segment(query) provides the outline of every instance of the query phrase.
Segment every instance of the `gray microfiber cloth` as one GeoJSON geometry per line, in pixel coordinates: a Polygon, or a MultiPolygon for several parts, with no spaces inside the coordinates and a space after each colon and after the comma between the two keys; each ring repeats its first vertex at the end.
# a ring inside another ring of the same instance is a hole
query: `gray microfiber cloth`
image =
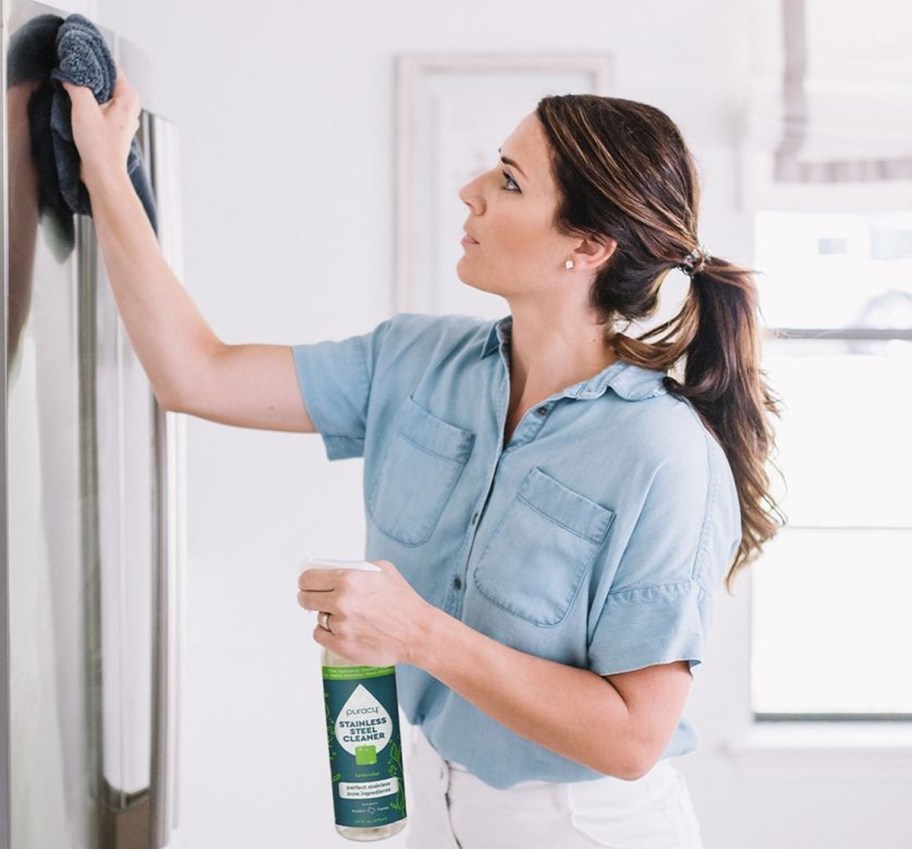
{"type": "MultiPolygon", "coordinates": [[[[50,214],[61,230],[72,232],[72,221],[63,220],[75,213],[91,215],[90,195],[79,177],[80,158],[73,139],[71,123],[71,101],[61,81],[89,87],[99,103],[107,102],[112,96],[116,74],[116,68],[109,49],[98,29],[85,17],[74,13],[64,20],[54,15],[42,15],[28,22],[11,39],[8,63],[8,85],[28,80],[41,82],[29,101],[29,119],[33,153],[39,177],[42,211],[50,214]]],[[[139,145],[134,138],[128,157],[127,171],[153,228],[157,229],[156,206],[139,145]]]]}

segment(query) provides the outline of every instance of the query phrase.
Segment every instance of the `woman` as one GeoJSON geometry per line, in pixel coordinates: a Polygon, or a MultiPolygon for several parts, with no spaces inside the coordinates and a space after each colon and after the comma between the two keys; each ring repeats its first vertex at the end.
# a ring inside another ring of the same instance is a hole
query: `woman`
{"type": "Polygon", "coordinates": [[[750,273],[710,255],[697,240],[697,184],[690,156],[674,124],[657,109],[627,101],[586,96],[545,98],[504,143],[498,164],[462,188],[468,213],[458,274],[464,283],[505,297],[511,317],[496,324],[455,317],[396,316],[363,337],[300,347],[225,345],[213,334],[164,263],[123,167],[139,109],[136,95],[121,75],[112,102],[99,108],[87,91],[70,87],[75,132],[104,257],[121,312],[159,400],[167,408],[235,425],[321,433],[330,459],[364,455],[368,557],[381,565],[380,573],[305,572],[299,578],[299,604],[319,614],[314,639],[338,654],[376,665],[398,664],[400,702],[419,732],[410,762],[410,845],[417,847],[700,847],[699,831],[683,781],[666,759],[693,749],[693,731],[682,716],[694,666],[702,657],[713,591],[753,556],[776,528],[764,465],[772,442],[766,416],[773,405],[759,372],[754,283],[750,273]],[[623,334],[624,323],[650,316],[665,274],[678,267],[691,277],[691,288],[680,315],[641,338],[623,334]],[[685,362],[681,381],[665,374],[685,362]]]}

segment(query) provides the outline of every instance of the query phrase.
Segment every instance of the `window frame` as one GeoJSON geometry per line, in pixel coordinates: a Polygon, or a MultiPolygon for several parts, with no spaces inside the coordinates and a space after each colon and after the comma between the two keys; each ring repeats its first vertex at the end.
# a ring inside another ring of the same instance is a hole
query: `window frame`
{"type": "MultiPolygon", "coordinates": [[[[834,724],[859,728],[872,724],[901,729],[909,728],[912,723],[912,712],[832,712],[764,711],[755,709],[755,684],[752,676],[750,685],[749,702],[753,727],[797,728],[814,724],[824,727],[834,724]]],[[[766,325],[762,328],[764,342],[882,342],[903,341],[912,343],[912,328],[860,327],[802,327],[766,325]]],[[[786,520],[784,531],[790,527],[799,530],[824,532],[846,530],[848,526],[793,525],[786,520]]],[[[760,213],[802,214],[801,210],[757,209],[754,214],[755,226],[760,213]]],[[[852,212],[836,211],[832,214],[865,216],[866,211],[857,210],[852,212]]],[[[751,639],[749,653],[752,666],[755,659],[756,645],[751,639]]],[[[894,526],[865,526],[871,530],[896,530],[894,526]]],[[[750,606],[752,629],[756,610],[753,599],[750,606]]],[[[806,210],[808,215],[820,215],[817,211],[806,210]]]]}

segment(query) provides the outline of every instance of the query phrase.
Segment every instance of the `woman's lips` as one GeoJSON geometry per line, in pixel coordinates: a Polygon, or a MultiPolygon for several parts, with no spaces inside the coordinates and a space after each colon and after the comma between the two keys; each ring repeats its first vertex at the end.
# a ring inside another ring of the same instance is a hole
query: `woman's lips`
{"type": "Polygon", "coordinates": [[[461,242],[464,246],[473,245],[479,245],[478,241],[469,235],[467,234],[462,238],[461,242]]]}

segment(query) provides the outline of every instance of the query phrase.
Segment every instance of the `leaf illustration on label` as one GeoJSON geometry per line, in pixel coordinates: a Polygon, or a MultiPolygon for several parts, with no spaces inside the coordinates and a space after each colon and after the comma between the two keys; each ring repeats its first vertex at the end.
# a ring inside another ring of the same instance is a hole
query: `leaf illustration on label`
{"type": "Polygon", "coordinates": [[[368,763],[375,762],[375,755],[372,761],[368,749],[372,748],[379,753],[390,741],[393,728],[389,713],[364,685],[359,684],[345,703],[338,714],[334,728],[337,742],[351,755],[358,755],[359,763],[368,763]]]}

